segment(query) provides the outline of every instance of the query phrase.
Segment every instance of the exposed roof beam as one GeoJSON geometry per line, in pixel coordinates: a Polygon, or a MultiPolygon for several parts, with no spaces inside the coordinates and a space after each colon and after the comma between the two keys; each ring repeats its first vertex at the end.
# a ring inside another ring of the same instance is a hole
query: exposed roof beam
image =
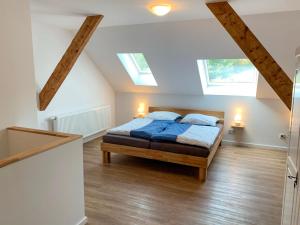
{"type": "Polygon", "coordinates": [[[39,95],[40,109],[42,112],[46,109],[53,98],[68,75],[86,45],[90,39],[92,35],[101,21],[103,17],[101,14],[96,16],[89,16],[87,17],[66,51],[60,61],[57,65],[54,71],[45,85],[39,95]]]}
{"type": "Polygon", "coordinates": [[[293,87],[293,83],[287,75],[273,58],[264,47],[239,16],[230,5],[227,1],[223,2],[206,3],[208,7],[242,50],[251,61],[256,67],[260,73],[265,79],[273,89],[288,108],[291,109],[292,93],[293,87]]]}

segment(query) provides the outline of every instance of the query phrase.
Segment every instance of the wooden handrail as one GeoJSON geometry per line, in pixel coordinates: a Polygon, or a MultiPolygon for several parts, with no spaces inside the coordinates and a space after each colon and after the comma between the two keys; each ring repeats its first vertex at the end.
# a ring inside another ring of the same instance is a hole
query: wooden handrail
{"type": "Polygon", "coordinates": [[[83,137],[79,135],[67,134],[63,133],[46,131],[34,129],[18,127],[11,127],[7,128],[7,131],[26,133],[29,133],[38,135],[42,135],[58,137],[58,138],[48,142],[48,143],[43,144],[33,147],[29,149],[24,149],[23,151],[17,152],[4,158],[0,159],[0,169],[6,166],[20,161],[36,155],[53,149],[57,147],[82,138],[83,137]]]}
{"type": "Polygon", "coordinates": [[[222,2],[207,3],[208,7],[215,16],[249,59],[253,63],[260,73],[265,79],[284,103],[291,111],[293,83],[287,75],[260,42],[243,21],[240,17],[234,10],[227,1],[222,2]]]}
{"type": "Polygon", "coordinates": [[[102,14],[96,16],[88,16],[85,20],[81,27],[74,38],[63,56],[60,61],[57,65],[54,71],[45,85],[39,95],[39,99],[40,105],[39,107],[42,112],[46,109],[53,98],[68,75],[86,45],[99,24],[103,18],[102,14]]]}

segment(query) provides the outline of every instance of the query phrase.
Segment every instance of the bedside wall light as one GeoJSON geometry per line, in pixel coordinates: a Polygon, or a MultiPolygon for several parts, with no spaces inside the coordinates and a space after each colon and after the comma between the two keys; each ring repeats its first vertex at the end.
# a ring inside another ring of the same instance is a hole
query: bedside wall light
{"type": "Polygon", "coordinates": [[[234,118],[234,123],[236,126],[240,126],[242,123],[242,117],[240,113],[237,113],[234,118]]]}
{"type": "Polygon", "coordinates": [[[138,117],[144,117],[145,113],[145,103],[139,103],[138,110],[137,108],[138,117]]]}

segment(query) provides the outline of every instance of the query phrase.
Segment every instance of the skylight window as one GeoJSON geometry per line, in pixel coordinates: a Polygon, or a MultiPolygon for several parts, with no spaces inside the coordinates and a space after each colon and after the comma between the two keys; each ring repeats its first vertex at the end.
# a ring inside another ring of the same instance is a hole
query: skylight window
{"type": "Polygon", "coordinates": [[[207,59],[205,60],[197,60],[198,67],[202,85],[203,91],[205,95],[222,95],[245,96],[256,96],[257,82],[258,76],[258,72],[249,59],[207,59]]]}
{"type": "Polygon", "coordinates": [[[152,86],[157,86],[156,80],[155,79],[147,62],[143,54],[144,53],[121,53],[117,54],[121,62],[133,81],[135,85],[152,86]]]}

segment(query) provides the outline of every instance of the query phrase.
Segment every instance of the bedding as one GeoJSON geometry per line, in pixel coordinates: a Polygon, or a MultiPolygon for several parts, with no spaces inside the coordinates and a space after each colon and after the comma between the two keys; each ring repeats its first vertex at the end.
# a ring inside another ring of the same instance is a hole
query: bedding
{"type": "Polygon", "coordinates": [[[111,134],[129,136],[139,138],[147,139],[149,140],[153,134],[156,134],[161,132],[171,124],[175,123],[175,121],[171,120],[154,120],[147,118],[137,118],[125,124],[115,128],[108,130],[108,133],[111,134]]]}
{"type": "Polygon", "coordinates": [[[174,121],[180,117],[181,117],[181,115],[173,112],[165,111],[155,111],[157,112],[153,112],[147,115],[146,118],[152,119],[155,120],[172,120],[174,121]]]}
{"type": "Polygon", "coordinates": [[[171,120],[153,120],[151,123],[138,129],[133,130],[130,132],[130,136],[132,137],[141,138],[145,139],[150,140],[152,136],[158,134],[164,130],[170,125],[176,123],[175,121],[171,120]]]}
{"type": "Polygon", "coordinates": [[[201,114],[188,114],[179,122],[182,123],[187,123],[197,125],[212,126],[216,126],[218,121],[219,121],[219,118],[212,116],[205,115],[201,114]]]}
{"type": "Polygon", "coordinates": [[[155,141],[164,141],[177,142],[177,137],[187,131],[192,125],[191,124],[187,124],[175,123],[169,126],[163,131],[159,133],[155,134],[152,135],[151,139],[155,141]]]}
{"type": "Polygon", "coordinates": [[[183,144],[193,145],[208,148],[212,146],[220,131],[220,127],[195,125],[187,123],[179,123],[172,120],[154,120],[147,118],[137,118],[125,124],[115,128],[109,130],[108,133],[110,134],[128,136],[136,138],[140,138],[148,140],[161,141],[175,142],[183,144]]]}
{"type": "Polygon", "coordinates": [[[120,126],[113,128],[108,130],[108,133],[111,134],[121,135],[130,136],[130,132],[133,130],[135,130],[143,127],[153,122],[153,119],[147,118],[137,118],[133,120],[120,126]]]}
{"type": "Polygon", "coordinates": [[[194,125],[190,124],[178,123],[174,123],[169,125],[166,129],[159,133],[155,134],[152,135],[151,140],[158,141],[167,141],[176,142],[184,144],[193,145],[207,148],[209,149],[214,143],[220,132],[220,127],[206,126],[194,125]]]}

